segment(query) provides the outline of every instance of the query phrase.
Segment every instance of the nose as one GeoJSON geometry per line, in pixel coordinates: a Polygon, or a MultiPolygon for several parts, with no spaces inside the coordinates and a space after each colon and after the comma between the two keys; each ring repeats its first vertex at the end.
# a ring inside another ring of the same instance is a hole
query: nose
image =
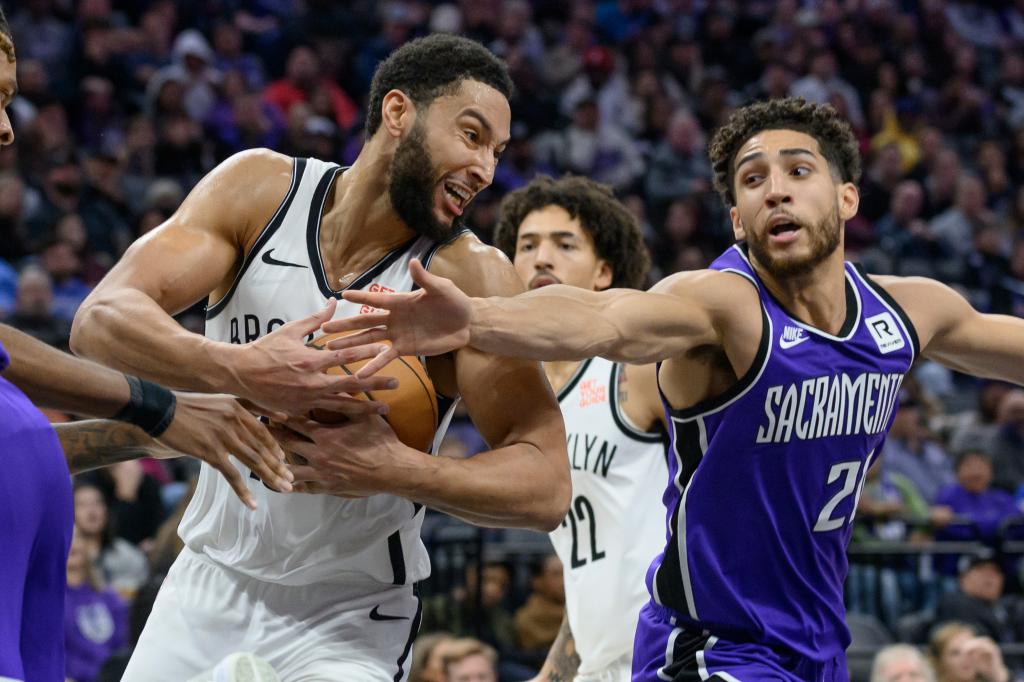
{"type": "Polygon", "coordinates": [[[537,270],[548,270],[552,269],[555,246],[549,239],[542,239],[538,245],[535,254],[534,268],[537,270]]]}
{"type": "Polygon", "coordinates": [[[489,147],[481,146],[477,153],[476,163],[469,170],[470,175],[478,185],[477,192],[491,185],[494,175],[497,163],[492,151],[489,147]]]}
{"type": "Polygon", "coordinates": [[[779,169],[774,169],[770,172],[767,182],[767,190],[765,196],[765,203],[768,208],[773,209],[783,204],[787,204],[792,202],[792,198],[788,190],[788,176],[779,169]]]}
{"type": "Polygon", "coordinates": [[[6,146],[12,144],[14,141],[14,131],[8,114],[6,110],[3,110],[0,114],[0,146],[6,146]]]}

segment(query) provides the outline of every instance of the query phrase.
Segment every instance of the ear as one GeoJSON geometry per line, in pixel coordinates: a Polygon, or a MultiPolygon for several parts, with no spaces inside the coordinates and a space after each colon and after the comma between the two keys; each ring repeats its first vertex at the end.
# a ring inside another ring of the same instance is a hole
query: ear
{"type": "Polygon", "coordinates": [[[396,89],[391,89],[384,97],[382,101],[382,127],[389,136],[396,138],[401,137],[404,131],[411,129],[415,122],[416,110],[412,100],[403,91],[396,89]]]}
{"type": "Polygon", "coordinates": [[[839,209],[839,216],[842,221],[847,221],[853,218],[857,213],[859,206],[859,191],[856,185],[852,182],[848,182],[838,186],[838,193],[837,197],[839,209]]]}
{"type": "Polygon", "coordinates": [[[597,291],[602,291],[609,288],[612,283],[614,273],[612,268],[608,262],[603,259],[598,259],[598,273],[594,285],[594,289],[597,291]]]}
{"type": "Polygon", "coordinates": [[[736,206],[732,206],[729,210],[729,215],[732,225],[734,234],[734,238],[738,241],[746,240],[745,230],[743,226],[736,206]]]}

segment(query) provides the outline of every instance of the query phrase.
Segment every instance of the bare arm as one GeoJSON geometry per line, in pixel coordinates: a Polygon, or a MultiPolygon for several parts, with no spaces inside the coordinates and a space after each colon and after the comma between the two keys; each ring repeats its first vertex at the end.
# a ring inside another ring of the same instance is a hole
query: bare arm
{"type": "MultiPolygon", "coordinates": [[[[139,428],[130,424],[104,420],[61,425],[57,428],[72,472],[114,463],[131,457],[129,449],[136,442],[146,443],[149,455],[134,450],[134,456],[168,456],[170,450],[202,458],[223,473],[240,497],[252,507],[253,501],[237,470],[228,460],[228,453],[233,454],[265,479],[281,489],[289,490],[291,475],[283,463],[283,453],[262,424],[235,400],[229,396],[176,394],[172,397],[164,389],[153,388],[166,396],[169,422],[158,434],[159,443],[139,428]]],[[[127,377],[119,372],[60,351],[6,325],[0,325],[0,340],[12,359],[3,376],[27,395],[35,404],[88,416],[130,418],[123,410],[134,398],[127,377]]]]}
{"type": "Polygon", "coordinates": [[[3,376],[26,394],[35,404],[70,412],[98,417],[108,417],[118,412],[129,400],[129,386],[123,374],[67,354],[9,326],[0,324],[0,341],[11,356],[11,363],[3,376]]]}
{"type": "Polygon", "coordinates": [[[561,285],[546,287],[514,297],[473,298],[447,279],[428,273],[414,260],[410,269],[421,289],[407,294],[380,294],[361,291],[345,292],[345,299],[379,308],[381,312],[332,321],[324,326],[324,332],[366,330],[328,345],[334,350],[387,339],[393,342],[393,348],[366,366],[358,374],[368,376],[395,357],[404,354],[439,354],[468,345],[488,353],[539,360],[580,360],[597,355],[621,362],[646,363],[678,356],[698,346],[720,343],[720,328],[730,323],[730,305],[745,285],[735,276],[709,270],[674,274],[649,293],[623,289],[594,292],[561,285]]]}
{"type": "Polygon", "coordinates": [[[157,457],[178,456],[182,454],[162,446],[138,427],[128,424],[106,420],[88,420],[58,424],[54,426],[67,460],[69,469],[74,474],[142,457],[157,457]]]}
{"type": "Polygon", "coordinates": [[[958,371],[986,378],[1000,379],[1024,385],[1024,320],[1012,316],[985,314],[976,311],[962,296],[946,285],[924,278],[876,277],[877,282],[887,289],[909,316],[919,337],[922,355],[958,371]]]}
{"type": "Polygon", "coordinates": [[[574,679],[578,670],[581,660],[576,650],[574,637],[568,622],[567,614],[563,614],[561,626],[539,673],[531,682],[568,682],[574,679]]]}
{"type": "Polygon", "coordinates": [[[333,299],[319,315],[291,322],[250,344],[239,345],[211,340],[182,328],[171,316],[209,295],[226,293],[244,254],[283,199],[291,182],[291,159],[263,149],[234,155],[204,178],[167,222],[134,244],[84,302],[75,319],[71,340],[73,351],[111,366],[168,386],[197,391],[232,393],[271,410],[298,414],[317,407],[358,414],[379,409],[379,405],[342,396],[342,392],[385,388],[386,380],[374,386],[348,377],[328,378],[321,369],[356,358],[305,348],[304,337],[333,315],[333,299]]]}

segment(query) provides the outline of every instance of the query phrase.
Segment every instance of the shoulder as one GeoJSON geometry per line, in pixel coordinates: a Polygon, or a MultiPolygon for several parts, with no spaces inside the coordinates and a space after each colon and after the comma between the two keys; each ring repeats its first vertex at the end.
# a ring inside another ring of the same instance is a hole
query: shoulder
{"type": "Polygon", "coordinates": [[[869,275],[869,279],[891,297],[902,310],[906,313],[918,334],[922,348],[926,347],[929,341],[935,334],[951,328],[975,312],[965,298],[950,286],[930,278],[869,275]]]}
{"type": "Polygon", "coordinates": [[[508,258],[498,249],[484,244],[473,234],[468,232],[459,236],[439,249],[430,263],[429,269],[431,273],[451,280],[466,294],[476,297],[499,296],[514,296],[524,291],[524,286],[508,258]]]}
{"type": "Polygon", "coordinates": [[[649,289],[653,293],[665,294],[685,299],[697,301],[715,317],[726,316],[731,313],[742,313],[745,317],[749,312],[749,307],[759,307],[759,294],[756,284],[745,277],[732,273],[708,269],[676,273],[661,280],[649,289]]]}

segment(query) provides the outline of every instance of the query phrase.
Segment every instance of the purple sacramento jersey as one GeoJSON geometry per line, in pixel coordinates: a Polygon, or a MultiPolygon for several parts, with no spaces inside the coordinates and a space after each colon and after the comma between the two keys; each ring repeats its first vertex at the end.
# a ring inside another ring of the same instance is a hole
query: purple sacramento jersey
{"type": "MultiPolygon", "coordinates": [[[[58,438],[47,420],[17,388],[0,375],[0,528],[3,560],[0,564],[0,679],[23,680],[27,682],[60,682],[64,680],[63,625],[67,558],[73,523],[73,506],[69,472],[58,438]]],[[[9,365],[10,358],[0,344],[0,373],[9,365]]]]}
{"type": "Polygon", "coordinates": [[[836,336],[822,332],[794,318],[769,293],[752,268],[743,245],[734,245],[715,261],[710,268],[742,276],[758,289],[764,329],[752,368],[724,394],[687,409],[669,411],[674,458],[670,458],[670,481],[664,497],[668,513],[668,545],[647,571],[647,584],[652,597],[637,632],[634,680],[670,679],[688,664],[672,659],[691,654],[701,680],[717,674],[719,679],[845,679],[844,651],[850,641],[844,612],[843,585],[848,568],[846,553],[855,509],[869,465],[874,461],[895,412],[900,386],[917,353],[918,339],[907,317],[888,294],[853,265],[845,263],[846,319],[836,336]],[[674,640],[689,641],[688,647],[672,652],[674,640]],[[754,660],[760,656],[774,657],[771,665],[754,660]]]}

